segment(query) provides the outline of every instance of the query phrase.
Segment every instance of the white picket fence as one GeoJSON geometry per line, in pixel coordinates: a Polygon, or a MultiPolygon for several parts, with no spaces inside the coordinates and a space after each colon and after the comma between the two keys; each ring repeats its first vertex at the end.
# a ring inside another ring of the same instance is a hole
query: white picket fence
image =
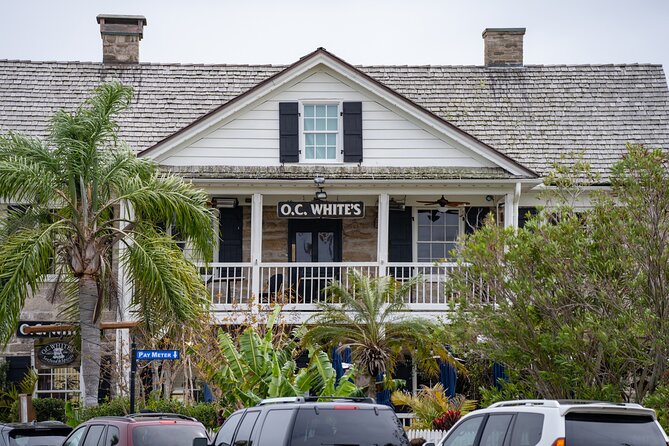
{"type": "Polygon", "coordinates": [[[432,430],[409,430],[405,433],[407,433],[407,437],[411,440],[415,438],[424,438],[428,442],[432,442],[436,444],[446,433],[446,431],[432,430]]]}

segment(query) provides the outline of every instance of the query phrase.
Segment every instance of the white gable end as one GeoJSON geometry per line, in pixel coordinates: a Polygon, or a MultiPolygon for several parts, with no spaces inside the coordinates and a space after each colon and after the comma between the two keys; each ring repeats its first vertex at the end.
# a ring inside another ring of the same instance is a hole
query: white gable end
{"type": "Polygon", "coordinates": [[[329,103],[362,102],[363,154],[362,167],[423,167],[496,167],[492,161],[431,129],[423,128],[418,121],[387,104],[382,99],[356,89],[330,69],[321,65],[307,73],[295,82],[231,115],[206,134],[197,136],[186,144],[158,156],[157,161],[164,165],[185,166],[209,166],[213,165],[234,166],[279,166],[279,102],[320,102],[329,103]]]}

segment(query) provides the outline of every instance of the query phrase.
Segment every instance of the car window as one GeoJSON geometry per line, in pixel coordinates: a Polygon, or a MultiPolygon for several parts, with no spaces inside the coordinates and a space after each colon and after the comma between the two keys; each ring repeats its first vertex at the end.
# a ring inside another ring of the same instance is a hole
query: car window
{"type": "Polygon", "coordinates": [[[63,445],[64,446],[76,446],[80,445],[87,426],[81,426],[75,430],[63,445]]]}
{"type": "Polygon", "coordinates": [[[536,413],[518,413],[512,429],[512,434],[509,446],[533,446],[537,445],[541,438],[543,429],[544,415],[536,413]]]}
{"type": "Polygon", "coordinates": [[[241,423],[238,431],[234,439],[233,446],[250,446],[250,441],[253,428],[258,418],[260,412],[256,411],[247,411],[241,423]]]}
{"type": "MultiPolygon", "coordinates": [[[[43,429],[12,429],[8,434],[8,438],[9,446],[60,446],[71,430],[70,428],[65,428],[53,427],[55,428],[43,429]]],[[[0,440],[0,444],[3,444],[0,440]]]]}
{"type": "Polygon", "coordinates": [[[194,438],[207,438],[207,434],[205,428],[200,425],[172,423],[174,424],[155,424],[139,426],[134,426],[132,430],[132,446],[185,446],[192,445],[194,438]]]}
{"type": "Polygon", "coordinates": [[[503,446],[510,424],[513,418],[513,414],[493,414],[488,417],[483,430],[479,444],[481,446],[503,446]]]}
{"type": "Polygon", "coordinates": [[[408,446],[409,442],[403,429],[393,411],[389,409],[363,409],[353,405],[342,405],[320,409],[316,411],[313,407],[307,408],[300,408],[296,416],[290,442],[290,446],[339,445],[359,445],[408,446]]]}
{"type": "Polygon", "coordinates": [[[107,430],[106,437],[105,446],[113,446],[119,443],[120,441],[120,432],[117,426],[109,425],[107,430]]]}
{"type": "Polygon", "coordinates": [[[482,416],[470,418],[464,421],[451,432],[443,444],[443,446],[473,446],[479,429],[483,420],[482,416]]]}
{"type": "Polygon", "coordinates": [[[83,444],[83,446],[98,446],[104,430],[105,426],[103,425],[92,425],[89,429],[83,444]]]}
{"type": "Polygon", "coordinates": [[[608,414],[571,413],[566,415],[565,428],[565,443],[570,446],[599,446],[622,445],[647,446],[666,446],[666,443],[657,425],[651,416],[618,415],[608,414]]]}
{"type": "Polygon", "coordinates": [[[231,446],[233,436],[236,429],[243,413],[239,412],[234,414],[230,416],[220,429],[217,434],[214,442],[215,446],[231,446]]]}
{"type": "Polygon", "coordinates": [[[270,410],[267,414],[263,423],[260,436],[258,443],[258,446],[280,446],[285,445],[289,432],[291,419],[294,411],[290,410],[270,410]]]}

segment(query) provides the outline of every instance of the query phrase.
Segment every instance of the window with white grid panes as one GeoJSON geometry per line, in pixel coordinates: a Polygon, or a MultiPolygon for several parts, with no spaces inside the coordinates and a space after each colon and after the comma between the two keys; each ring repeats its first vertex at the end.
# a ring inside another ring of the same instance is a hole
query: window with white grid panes
{"type": "Polygon", "coordinates": [[[303,111],[304,161],[337,161],[337,143],[339,128],[339,106],[336,104],[303,104],[303,111]]]}
{"type": "Polygon", "coordinates": [[[78,401],[81,393],[80,384],[80,372],[78,367],[61,367],[63,368],[37,369],[38,378],[36,394],[38,398],[54,398],[78,401]]]}
{"type": "Polygon", "coordinates": [[[457,239],[459,235],[460,220],[458,210],[454,209],[443,212],[435,209],[436,210],[418,210],[417,217],[417,262],[432,262],[452,258],[450,253],[456,246],[457,239]]]}

